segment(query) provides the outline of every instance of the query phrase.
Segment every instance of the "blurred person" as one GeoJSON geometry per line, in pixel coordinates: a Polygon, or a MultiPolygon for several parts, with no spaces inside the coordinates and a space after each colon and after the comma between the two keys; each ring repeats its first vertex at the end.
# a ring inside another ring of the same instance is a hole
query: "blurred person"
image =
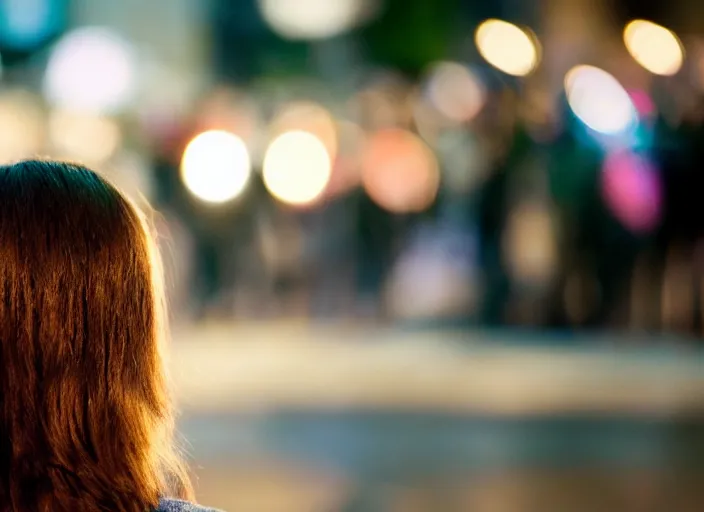
{"type": "Polygon", "coordinates": [[[256,205],[266,193],[260,179],[252,179],[245,197],[215,206],[205,203],[192,195],[181,182],[178,165],[168,159],[159,158],[153,163],[156,184],[155,205],[160,211],[169,210],[189,233],[192,245],[192,269],[189,273],[189,297],[192,301],[191,309],[196,320],[215,318],[228,318],[233,315],[236,292],[241,280],[247,277],[237,274],[247,248],[252,245],[255,234],[256,216],[256,205]]]}
{"type": "MultiPolygon", "coordinates": [[[[277,314],[283,312],[290,314],[295,305],[296,299],[305,288],[306,279],[304,262],[306,249],[306,241],[301,218],[293,212],[287,211],[277,205],[272,198],[265,198],[256,220],[257,224],[257,252],[266,276],[263,280],[269,293],[268,302],[277,306],[277,314]]],[[[261,281],[254,285],[261,287],[261,281]]]]}
{"type": "Polygon", "coordinates": [[[194,512],[207,510],[183,501],[193,497],[188,475],[173,443],[174,422],[164,365],[165,322],[159,257],[141,212],[111,185],[87,167],[51,161],[26,161],[0,168],[0,347],[0,510],[9,512],[118,511],[194,512]]]}
{"type": "Polygon", "coordinates": [[[458,225],[446,216],[436,221],[420,223],[417,229],[411,232],[405,248],[395,262],[386,283],[386,295],[387,307],[393,316],[400,320],[428,322],[464,322],[472,318],[478,293],[478,280],[476,262],[478,241],[470,229],[458,225]]]}
{"type": "Polygon", "coordinates": [[[383,293],[384,278],[393,266],[394,258],[394,244],[400,239],[399,232],[398,219],[392,214],[384,210],[373,202],[368,196],[362,195],[359,200],[356,218],[355,235],[357,241],[356,246],[356,276],[358,301],[362,316],[376,317],[382,315],[381,306],[379,300],[383,293]]]}

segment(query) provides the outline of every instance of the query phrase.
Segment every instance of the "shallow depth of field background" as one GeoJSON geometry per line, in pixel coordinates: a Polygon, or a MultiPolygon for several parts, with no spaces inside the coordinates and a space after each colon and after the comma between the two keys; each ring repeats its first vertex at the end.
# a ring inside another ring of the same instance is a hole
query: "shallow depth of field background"
{"type": "Polygon", "coordinates": [[[172,319],[172,372],[181,411],[180,425],[202,503],[232,511],[283,512],[446,512],[700,511],[704,502],[704,27],[704,5],[697,1],[569,0],[0,0],[0,163],[37,156],[76,160],[101,171],[151,213],[164,257],[172,319]]]}

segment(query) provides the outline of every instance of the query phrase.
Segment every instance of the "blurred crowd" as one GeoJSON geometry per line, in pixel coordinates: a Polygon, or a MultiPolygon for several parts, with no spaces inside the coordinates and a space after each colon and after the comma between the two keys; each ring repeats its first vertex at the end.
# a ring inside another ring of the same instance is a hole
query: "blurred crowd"
{"type": "MultiPolygon", "coordinates": [[[[190,254],[191,282],[186,295],[199,314],[285,315],[325,317],[360,316],[404,320],[501,325],[608,328],[698,333],[701,326],[698,204],[699,121],[694,105],[661,106],[639,89],[626,90],[607,72],[588,66],[574,69],[561,94],[551,99],[539,84],[519,84],[491,71],[454,62],[439,62],[416,80],[394,72],[379,72],[363,78],[353,92],[325,90],[322,82],[257,85],[246,91],[223,86],[206,94],[183,124],[156,148],[154,205],[180,225],[178,255],[190,254]],[[219,176],[239,168],[239,180],[229,187],[219,176]],[[217,138],[224,133],[237,136],[230,141],[217,138]]],[[[674,79],[657,85],[665,98],[683,84],[674,79]]]]}

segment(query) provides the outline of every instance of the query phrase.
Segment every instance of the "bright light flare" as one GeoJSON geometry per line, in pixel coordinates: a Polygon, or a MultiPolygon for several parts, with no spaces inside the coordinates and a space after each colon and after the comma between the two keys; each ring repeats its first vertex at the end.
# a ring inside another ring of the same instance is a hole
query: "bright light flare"
{"type": "Polygon", "coordinates": [[[366,7],[365,2],[358,0],[259,0],[258,3],[262,16],[275,32],[285,38],[294,40],[307,39],[320,39],[329,38],[344,32],[354,27],[364,15],[366,7]]]}
{"type": "Polygon", "coordinates": [[[646,20],[633,20],[625,27],[623,37],[626,48],[634,59],[643,67],[652,73],[657,75],[670,76],[675,74],[681,69],[684,58],[684,49],[679,39],[673,32],[662,26],[646,20]]]}
{"type": "Polygon", "coordinates": [[[242,194],[248,183],[251,172],[251,166],[250,157],[246,146],[242,139],[229,132],[217,130],[210,130],[202,133],[195,137],[187,146],[182,158],[181,167],[181,177],[186,187],[193,195],[206,202],[218,204],[227,202],[242,194]]]}
{"type": "Polygon", "coordinates": [[[106,28],[94,27],[87,27],[72,31],[62,38],[52,50],[44,79],[44,93],[48,100],[55,106],[62,109],[86,111],[94,113],[114,113],[126,107],[134,98],[136,91],[137,73],[135,52],[131,45],[119,35],[106,28]]]}
{"type": "Polygon", "coordinates": [[[296,206],[302,206],[312,203],[322,195],[326,188],[331,177],[332,167],[331,159],[325,144],[313,134],[305,131],[296,130],[283,133],[273,140],[266,151],[263,163],[263,180],[266,187],[273,197],[284,203],[296,206]]]}
{"type": "Polygon", "coordinates": [[[586,126],[595,131],[607,135],[614,135],[626,132],[637,123],[637,112],[629,95],[614,76],[599,68],[585,65],[581,65],[574,68],[566,75],[565,86],[568,103],[573,112],[586,126]]]}
{"type": "Polygon", "coordinates": [[[478,28],[475,34],[475,42],[480,53],[487,62],[504,73],[515,76],[524,76],[529,74],[537,67],[540,57],[539,43],[533,34],[511,23],[496,19],[490,19],[483,22],[478,28]]]}

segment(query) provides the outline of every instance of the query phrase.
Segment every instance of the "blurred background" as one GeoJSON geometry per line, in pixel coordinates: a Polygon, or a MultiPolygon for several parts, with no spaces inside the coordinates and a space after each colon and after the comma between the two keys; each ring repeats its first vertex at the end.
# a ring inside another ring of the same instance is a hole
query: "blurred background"
{"type": "Polygon", "coordinates": [[[704,53],[704,4],[695,0],[491,0],[0,0],[0,163],[37,155],[80,161],[103,172],[142,205],[152,208],[167,271],[173,328],[173,374],[182,411],[181,426],[202,502],[231,510],[324,512],[429,511],[700,511],[704,502],[704,53]]]}

